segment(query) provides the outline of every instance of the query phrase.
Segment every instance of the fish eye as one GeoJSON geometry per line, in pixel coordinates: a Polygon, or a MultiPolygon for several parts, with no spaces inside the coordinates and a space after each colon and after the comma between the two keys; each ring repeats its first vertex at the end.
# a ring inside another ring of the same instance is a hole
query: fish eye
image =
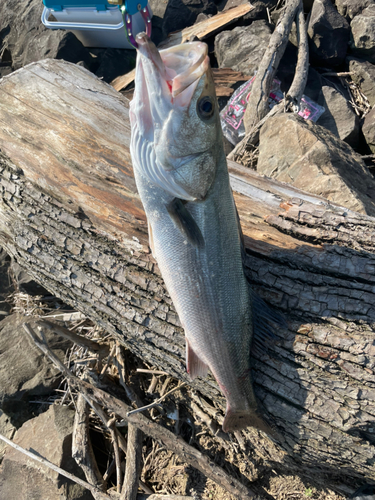
{"type": "Polygon", "coordinates": [[[204,96],[204,97],[200,99],[197,103],[197,107],[198,115],[203,119],[208,119],[212,117],[214,113],[215,108],[214,105],[212,98],[209,96],[204,96]]]}

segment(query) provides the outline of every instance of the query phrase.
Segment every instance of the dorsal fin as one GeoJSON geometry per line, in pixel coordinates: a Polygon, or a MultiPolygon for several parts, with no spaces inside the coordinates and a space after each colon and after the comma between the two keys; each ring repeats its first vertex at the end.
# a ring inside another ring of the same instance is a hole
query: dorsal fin
{"type": "Polygon", "coordinates": [[[181,199],[175,197],[166,207],[169,214],[172,220],[175,225],[179,230],[186,238],[188,242],[195,246],[200,248],[204,246],[204,239],[201,232],[199,227],[181,199]]]}

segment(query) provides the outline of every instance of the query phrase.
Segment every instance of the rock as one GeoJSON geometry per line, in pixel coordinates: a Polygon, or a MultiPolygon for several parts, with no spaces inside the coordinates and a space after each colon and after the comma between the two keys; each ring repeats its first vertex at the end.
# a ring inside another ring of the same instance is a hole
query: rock
{"type": "Polygon", "coordinates": [[[11,294],[15,291],[10,273],[11,259],[4,250],[0,247],[0,319],[9,314],[11,308],[11,304],[7,300],[11,294]]]}
{"type": "Polygon", "coordinates": [[[93,60],[88,49],[84,47],[80,41],[75,37],[73,33],[60,30],[50,30],[45,28],[40,20],[43,8],[43,3],[38,0],[31,0],[21,8],[18,0],[9,0],[0,2],[0,53],[4,48],[8,51],[12,69],[15,70],[20,68],[31,62],[46,58],[52,58],[63,59],[75,63],[83,61],[90,67],[93,60]]]}
{"type": "Polygon", "coordinates": [[[218,10],[214,0],[169,0],[163,17],[163,30],[166,35],[174,31],[177,31],[194,24],[199,14],[203,13],[206,14],[216,14],[218,10]]]}
{"type": "Polygon", "coordinates": [[[361,13],[365,8],[371,5],[375,4],[375,0],[336,0],[335,3],[337,9],[339,13],[347,19],[347,20],[352,19],[357,15],[361,13]]]}
{"type": "MultiPolygon", "coordinates": [[[[61,374],[28,337],[22,326],[25,321],[35,326],[35,320],[28,316],[16,314],[7,317],[0,322],[0,399],[3,403],[10,399],[20,400],[30,396],[40,396],[49,394],[57,385],[61,374]]],[[[51,332],[46,331],[46,336],[50,346],[58,357],[63,360],[66,349],[72,346],[69,342],[51,332]]]]}
{"type": "Polygon", "coordinates": [[[366,59],[371,62],[375,62],[375,4],[364,9],[361,14],[356,16],[351,23],[351,32],[352,34],[350,44],[351,51],[355,55],[366,59]]]}
{"type": "Polygon", "coordinates": [[[342,140],[348,143],[354,148],[358,146],[360,126],[358,117],[350,104],[344,96],[335,89],[329,86],[323,86],[319,97],[317,103],[325,108],[325,111],[316,123],[326,128],[342,140]]]}
{"type": "Polygon", "coordinates": [[[49,292],[45,288],[35,281],[33,279],[15,260],[12,260],[10,270],[20,292],[22,292],[32,296],[48,296],[49,292]]]}
{"type": "MultiPolygon", "coordinates": [[[[279,1],[275,0],[262,0],[256,1],[251,1],[252,7],[253,5],[253,9],[235,23],[235,26],[246,26],[250,25],[253,21],[263,19],[268,21],[268,17],[267,8],[271,13],[276,7],[279,1]]],[[[244,3],[248,3],[244,0],[229,0],[225,6],[225,10],[244,3]]]]}
{"type": "Polygon", "coordinates": [[[136,60],[136,54],[134,50],[116,49],[110,48],[105,50],[101,58],[100,65],[95,74],[106,82],[109,83],[119,76],[125,74],[134,69],[136,60]]]}
{"type": "Polygon", "coordinates": [[[348,23],[345,18],[338,13],[330,0],[315,0],[311,12],[310,19],[308,25],[308,30],[310,53],[310,57],[315,63],[333,66],[341,64],[344,60],[346,55],[350,33],[350,28],[348,23]]]}
{"type": "Polygon", "coordinates": [[[349,63],[349,71],[353,73],[351,77],[354,82],[360,87],[360,89],[367,98],[371,107],[375,107],[375,65],[367,61],[360,60],[352,57],[348,57],[347,60],[349,63]]]}
{"type": "MultiPolygon", "coordinates": [[[[9,439],[12,439],[14,434],[16,431],[16,427],[12,424],[10,419],[9,416],[0,409],[0,434],[1,434],[9,439]]],[[[2,460],[7,446],[4,441],[0,440],[0,464],[2,460]]]]}
{"type": "Polygon", "coordinates": [[[258,172],[281,181],[287,182],[299,188],[324,197],[333,202],[358,212],[375,216],[375,180],[364,164],[360,156],[356,154],[350,146],[336,137],[323,127],[293,114],[282,114],[267,120],[260,133],[258,172]]]}
{"type": "Polygon", "coordinates": [[[375,108],[373,108],[366,116],[364,122],[362,130],[364,136],[367,144],[372,152],[375,153],[375,108]]]}
{"type": "Polygon", "coordinates": [[[253,22],[249,27],[237,27],[230,31],[224,31],[218,34],[215,39],[215,53],[219,67],[226,67],[238,71],[242,71],[248,75],[253,75],[258,68],[259,64],[268,45],[271,34],[271,30],[268,24],[263,20],[259,20],[253,22]]]}
{"type": "Polygon", "coordinates": [[[375,486],[370,484],[366,484],[362,486],[352,494],[349,498],[352,500],[375,500],[375,486]]]}
{"type": "MultiPolygon", "coordinates": [[[[16,450],[8,446],[0,470],[0,498],[11,500],[32,500],[36,499],[51,500],[92,500],[92,495],[85,489],[16,450]]],[[[75,462],[71,455],[72,432],[74,417],[74,411],[65,406],[53,405],[46,412],[26,422],[17,432],[14,438],[14,442],[24,448],[31,451],[80,478],[85,479],[82,471],[75,462]]]]}

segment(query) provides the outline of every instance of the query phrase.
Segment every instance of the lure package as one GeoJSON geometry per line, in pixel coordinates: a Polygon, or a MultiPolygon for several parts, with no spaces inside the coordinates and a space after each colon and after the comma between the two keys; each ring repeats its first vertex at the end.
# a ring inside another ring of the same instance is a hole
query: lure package
{"type": "MultiPolygon", "coordinates": [[[[221,123],[224,135],[231,144],[235,145],[245,136],[245,128],[243,124],[243,119],[247,104],[250,96],[252,85],[255,79],[255,76],[237,89],[233,94],[225,107],[220,113],[221,123]]],[[[320,116],[324,113],[325,108],[319,105],[303,94],[300,104],[300,109],[298,114],[304,118],[316,122],[320,116]]],[[[269,105],[270,109],[282,100],[284,96],[280,89],[280,81],[274,78],[269,97],[269,105]]]]}

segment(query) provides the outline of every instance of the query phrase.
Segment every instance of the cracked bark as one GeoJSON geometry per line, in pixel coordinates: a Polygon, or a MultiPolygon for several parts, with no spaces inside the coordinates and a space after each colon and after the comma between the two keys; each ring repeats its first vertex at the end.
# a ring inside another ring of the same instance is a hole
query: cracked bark
{"type": "MultiPolygon", "coordinates": [[[[123,345],[151,364],[186,382],[224,408],[224,401],[213,377],[192,382],[186,376],[184,335],[177,316],[148,248],[146,219],[134,183],[129,152],[128,102],[121,95],[80,67],[61,61],[49,60],[33,64],[0,80],[0,244],[42,285],[101,325],[123,345]]],[[[230,161],[229,170],[247,247],[246,270],[255,290],[274,307],[284,312],[289,328],[277,334],[277,339],[267,352],[253,354],[254,378],[257,394],[276,422],[284,440],[278,447],[250,428],[242,434],[248,449],[272,467],[281,462],[285,468],[319,476],[327,472],[331,481],[357,477],[375,480],[375,219],[329,204],[326,200],[260,176],[230,161]]]]}

